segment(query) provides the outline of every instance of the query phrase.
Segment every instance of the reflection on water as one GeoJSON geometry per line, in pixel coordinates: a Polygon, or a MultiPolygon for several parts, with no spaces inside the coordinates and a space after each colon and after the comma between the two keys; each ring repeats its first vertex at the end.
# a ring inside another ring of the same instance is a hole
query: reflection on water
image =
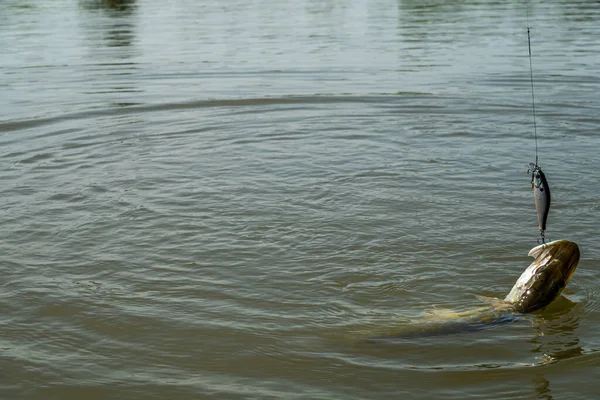
{"type": "Polygon", "coordinates": [[[91,79],[102,82],[87,93],[106,98],[110,97],[109,106],[120,107],[140,104],[129,97],[142,92],[135,76],[139,71],[139,64],[133,60],[139,55],[139,49],[135,47],[137,23],[136,6],[135,1],[80,1],[80,17],[91,59],[95,65],[88,69],[91,79]],[[124,95],[128,97],[121,98],[124,95]]]}
{"type": "Polygon", "coordinates": [[[584,353],[577,336],[576,331],[579,326],[579,320],[583,307],[562,296],[554,302],[541,314],[536,316],[533,322],[537,333],[531,341],[535,346],[532,352],[542,354],[538,357],[543,363],[554,362],[579,356],[584,353]]]}
{"type": "Polygon", "coordinates": [[[552,400],[553,398],[551,394],[550,383],[542,374],[538,374],[530,381],[534,389],[538,399],[545,400],[552,400]]]}
{"type": "Polygon", "coordinates": [[[136,0],[79,0],[79,5],[84,8],[91,9],[104,9],[110,11],[115,11],[120,14],[124,13],[126,14],[131,13],[134,9],[136,5],[136,0]]]}
{"type": "MultiPolygon", "coordinates": [[[[577,333],[581,316],[584,306],[561,296],[540,314],[536,315],[532,321],[536,334],[530,341],[535,347],[532,351],[542,365],[553,364],[581,356],[585,353],[577,333]]],[[[550,378],[541,373],[536,373],[531,382],[538,399],[553,400],[550,378]]]]}
{"type": "MultiPolygon", "coordinates": [[[[84,20],[83,26],[92,33],[96,32],[102,35],[102,40],[107,47],[117,47],[130,46],[135,39],[135,34],[136,24],[134,16],[135,6],[135,1],[90,1],[80,0],[80,8],[82,11],[99,10],[107,11],[102,15],[81,15],[84,20]],[[105,15],[109,19],[103,18],[105,15]]],[[[114,54],[123,58],[130,58],[133,53],[122,52],[114,54]]]]}
{"type": "Polygon", "coordinates": [[[114,47],[129,46],[134,38],[133,29],[133,25],[123,24],[118,24],[109,28],[105,37],[106,42],[108,47],[114,47]]]}

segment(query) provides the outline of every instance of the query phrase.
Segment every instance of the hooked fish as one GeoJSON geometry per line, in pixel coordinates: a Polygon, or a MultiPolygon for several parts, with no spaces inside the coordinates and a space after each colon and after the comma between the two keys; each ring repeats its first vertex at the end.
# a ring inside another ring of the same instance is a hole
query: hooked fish
{"type": "Polygon", "coordinates": [[[434,313],[434,317],[419,324],[413,325],[392,332],[367,339],[373,342],[415,337],[433,336],[479,330],[484,329],[496,324],[514,320],[519,314],[536,312],[543,309],[558,297],[571,278],[579,262],[580,252],[576,243],[565,240],[558,240],[539,245],[530,250],[528,255],[533,256],[534,260],[518,279],[508,294],[504,299],[480,298],[489,304],[472,310],[460,312],[447,311],[434,313]]]}
{"type": "Polygon", "coordinates": [[[544,232],[546,228],[547,219],[551,203],[551,198],[550,189],[544,173],[542,172],[541,168],[537,165],[532,164],[532,168],[530,170],[532,174],[531,182],[534,193],[534,200],[538,221],[538,228],[540,231],[542,238],[542,242],[544,239],[544,232]]]}

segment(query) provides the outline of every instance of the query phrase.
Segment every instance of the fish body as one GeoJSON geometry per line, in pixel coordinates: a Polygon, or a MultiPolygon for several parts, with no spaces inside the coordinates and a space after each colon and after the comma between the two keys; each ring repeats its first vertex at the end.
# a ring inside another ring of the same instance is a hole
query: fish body
{"type": "Polygon", "coordinates": [[[533,312],[543,309],[558,297],[573,275],[580,257],[580,252],[576,243],[565,240],[558,240],[539,245],[530,250],[529,255],[536,258],[520,276],[504,300],[492,298],[481,298],[489,304],[474,309],[460,312],[454,312],[450,310],[434,310],[428,318],[416,324],[399,329],[392,333],[371,337],[370,341],[383,341],[404,338],[434,336],[480,330],[485,329],[497,324],[512,321],[520,314],[533,312]]]}

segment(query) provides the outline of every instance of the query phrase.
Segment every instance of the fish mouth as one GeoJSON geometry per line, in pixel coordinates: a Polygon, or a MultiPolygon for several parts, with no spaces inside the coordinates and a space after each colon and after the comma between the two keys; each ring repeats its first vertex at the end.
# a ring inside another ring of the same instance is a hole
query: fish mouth
{"type": "Polygon", "coordinates": [[[566,240],[557,240],[534,247],[528,254],[536,258],[522,274],[505,299],[515,307],[516,311],[524,313],[533,312],[544,308],[558,297],[571,278],[579,262],[580,252],[576,243],[566,240]]]}

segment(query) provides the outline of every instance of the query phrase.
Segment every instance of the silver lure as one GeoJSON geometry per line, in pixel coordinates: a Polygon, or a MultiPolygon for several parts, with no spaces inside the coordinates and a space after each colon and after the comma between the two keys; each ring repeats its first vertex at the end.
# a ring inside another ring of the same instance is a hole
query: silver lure
{"type": "Polygon", "coordinates": [[[547,218],[551,203],[551,197],[549,185],[544,174],[538,165],[532,165],[530,171],[532,174],[531,182],[534,193],[534,200],[538,221],[538,228],[540,231],[543,239],[546,228],[547,218]]]}

